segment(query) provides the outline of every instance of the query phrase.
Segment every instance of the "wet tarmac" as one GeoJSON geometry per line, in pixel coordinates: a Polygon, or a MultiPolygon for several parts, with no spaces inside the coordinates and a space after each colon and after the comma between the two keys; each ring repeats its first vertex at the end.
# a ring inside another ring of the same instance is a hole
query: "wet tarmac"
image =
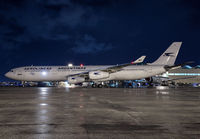
{"type": "Polygon", "coordinates": [[[174,138],[187,139],[189,138],[196,139],[200,138],[200,88],[185,88],[160,90],[143,88],[145,89],[128,89],[106,88],[99,89],[87,88],[77,88],[73,89],[57,88],[0,88],[0,138],[24,139],[37,139],[41,138],[56,139],[65,139],[69,138],[86,139],[129,139],[136,138],[143,139],[174,138]]]}

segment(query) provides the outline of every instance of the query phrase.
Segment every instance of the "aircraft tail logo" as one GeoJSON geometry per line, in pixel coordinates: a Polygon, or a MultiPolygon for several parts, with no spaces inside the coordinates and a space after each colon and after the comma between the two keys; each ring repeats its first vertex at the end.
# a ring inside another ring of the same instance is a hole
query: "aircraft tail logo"
{"type": "Polygon", "coordinates": [[[182,42],[173,42],[165,52],[154,62],[150,64],[153,65],[166,65],[170,66],[174,65],[176,59],[179,52],[180,48],[182,44],[182,42]]]}

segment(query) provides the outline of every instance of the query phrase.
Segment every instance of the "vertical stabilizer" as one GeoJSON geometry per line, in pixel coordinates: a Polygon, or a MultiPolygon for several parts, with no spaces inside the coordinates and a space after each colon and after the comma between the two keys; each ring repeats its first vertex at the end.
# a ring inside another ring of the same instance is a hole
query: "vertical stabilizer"
{"type": "Polygon", "coordinates": [[[176,59],[180,49],[182,42],[173,42],[167,50],[154,62],[150,64],[155,65],[167,65],[171,66],[174,65],[176,59]]]}

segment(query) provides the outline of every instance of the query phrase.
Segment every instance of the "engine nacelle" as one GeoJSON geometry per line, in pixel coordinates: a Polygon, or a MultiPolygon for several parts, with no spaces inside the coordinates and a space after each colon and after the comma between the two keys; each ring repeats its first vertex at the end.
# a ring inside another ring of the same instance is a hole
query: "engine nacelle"
{"type": "Polygon", "coordinates": [[[152,77],[148,77],[150,78],[145,78],[145,80],[149,83],[153,83],[153,81],[154,81],[152,77]]]}
{"type": "Polygon", "coordinates": [[[89,73],[89,78],[93,80],[96,80],[109,78],[110,74],[108,72],[96,71],[92,71],[90,72],[89,73]]]}
{"type": "Polygon", "coordinates": [[[159,83],[159,84],[169,80],[168,78],[160,77],[154,77],[156,76],[152,77],[146,78],[144,79],[149,83],[159,83]]]}
{"type": "Polygon", "coordinates": [[[79,77],[68,77],[68,83],[70,84],[74,84],[81,83],[85,81],[85,78],[79,77]]]}

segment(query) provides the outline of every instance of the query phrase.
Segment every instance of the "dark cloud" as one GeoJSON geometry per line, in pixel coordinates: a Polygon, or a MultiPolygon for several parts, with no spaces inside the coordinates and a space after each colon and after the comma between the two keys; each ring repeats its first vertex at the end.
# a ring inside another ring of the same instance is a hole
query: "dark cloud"
{"type": "Polygon", "coordinates": [[[5,7],[9,8],[9,11],[5,10],[0,10],[0,12],[5,14],[1,20],[1,26],[2,30],[0,34],[3,47],[15,47],[21,44],[40,39],[40,40],[44,39],[51,40],[68,40],[72,34],[68,34],[70,30],[76,30],[78,26],[93,25],[98,22],[98,20],[93,13],[91,8],[85,8],[79,5],[72,4],[70,0],[49,0],[45,1],[41,0],[36,0],[35,2],[25,1],[18,3],[14,1],[3,2],[5,7]]]}
{"type": "Polygon", "coordinates": [[[89,35],[85,34],[83,38],[84,39],[81,39],[75,43],[77,45],[71,49],[76,53],[85,54],[95,54],[99,52],[104,52],[112,49],[112,45],[111,44],[107,44],[105,43],[99,42],[93,37],[89,35]]]}
{"type": "Polygon", "coordinates": [[[44,0],[46,1],[42,0],[35,0],[39,3],[41,3],[45,5],[57,5],[60,6],[58,5],[62,6],[71,5],[71,0],[44,0]]]}
{"type": "Polygon", "coordinates": [[[86,6],[91,6],[96,8],[97,7],[104,7],[109,6],[113,4],[114,4],[120,0],[73,0],[71,1],[75,4],[86,6]]]}

